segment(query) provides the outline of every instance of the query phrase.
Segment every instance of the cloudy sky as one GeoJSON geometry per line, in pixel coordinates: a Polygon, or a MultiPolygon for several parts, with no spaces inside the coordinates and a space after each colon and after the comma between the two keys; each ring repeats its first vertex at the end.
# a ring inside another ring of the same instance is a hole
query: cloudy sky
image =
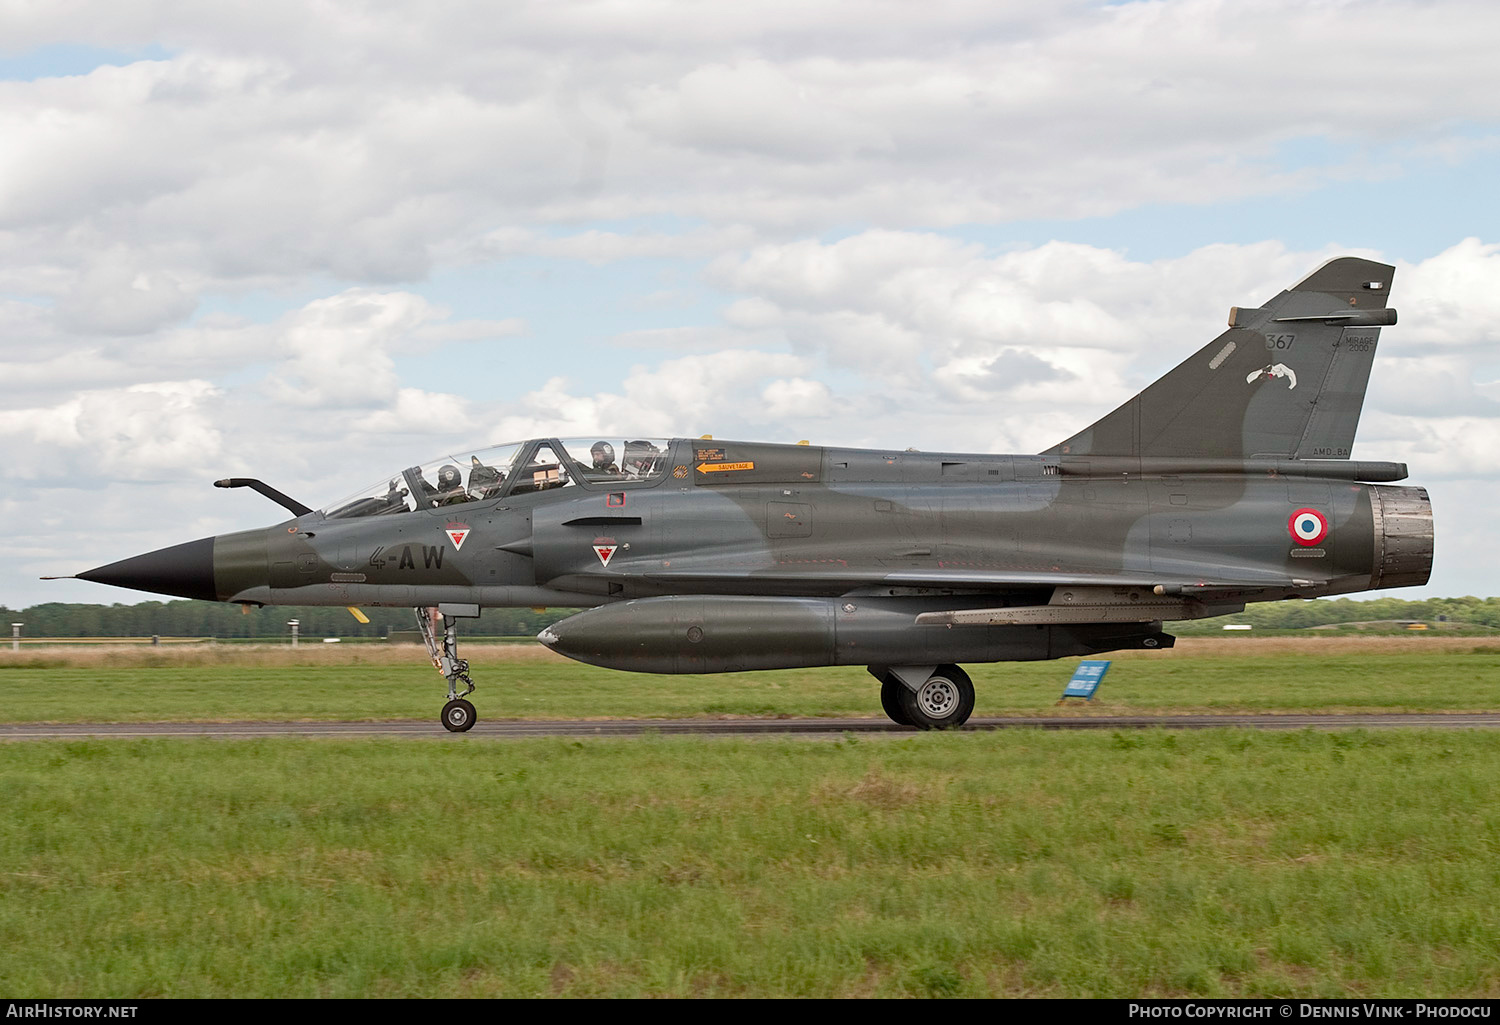
{"type": "Polygon", "coordinates": [[[1354,458],[1404,460],[1433,495],[1439,542],[1432,586],[1408,594],[1500,594],[1495,524],[1500,494],[1500,7],[1486,2],[1186,0],[1126,3],[866,0],[438,2],[0,0],[0,516],[10,553],[0,570],[0,604],[136,601],[142,595],[85,583],[36,581],[203,535],[273,523],[281,511],[252,492],[211,488],[224,475],[258,476],[315,508],[443,451],[547,434],[678,434],[880,447],[1037,452],[1086,425],[1221,331],[1229,305],[1256,306],[1333,255],[1356,254],[1395,263],[1399,326],[1385,331],[1354,458]]]}

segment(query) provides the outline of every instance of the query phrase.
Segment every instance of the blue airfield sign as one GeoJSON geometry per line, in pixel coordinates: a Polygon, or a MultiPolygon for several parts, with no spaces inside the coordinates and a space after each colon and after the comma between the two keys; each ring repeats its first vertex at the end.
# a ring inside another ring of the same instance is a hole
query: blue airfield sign
{"type": "Polygon", "coordinates": [[[1063,699],[1071,697],[1080,697],[1091,700],[1111,664],[1110,660],[1085,660],[1080,662],[1062,695],[1063,699]]]}

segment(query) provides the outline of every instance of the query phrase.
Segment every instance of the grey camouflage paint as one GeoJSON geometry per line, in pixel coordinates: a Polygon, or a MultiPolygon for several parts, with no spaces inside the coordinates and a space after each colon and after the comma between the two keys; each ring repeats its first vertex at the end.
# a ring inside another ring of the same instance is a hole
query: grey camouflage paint
{"type": "Polygon", "coordinates": [[[588,606],[541,635],[556,650],[593,664],[650,672],[702,672],[838,664],[903,667],[1042,658],[1172,644],[1161,623],[1238,610],[1248,603],[1425,583],[1432,564],[1432,520],[1425,490],[1390,486],[1407,475],[1401,464],[1348,460],[1381,327],[1396,322],[1387,302],[1394,268],[1362,259],[1334,260],[1258,308],[1232,310],[1230,328],[1120,408],[1041,455],[925,453],[683,439],[671,442],[669,472],[651,481],[592,484],[574,469],[572,486],[390,516],[336,520],[311,512],[268,528],[225,535],[122,561],[79,576],[164,593],[260,604],[408,606],[588,606]],[[446,532],[466,530],[461,547],[446,532]]]}

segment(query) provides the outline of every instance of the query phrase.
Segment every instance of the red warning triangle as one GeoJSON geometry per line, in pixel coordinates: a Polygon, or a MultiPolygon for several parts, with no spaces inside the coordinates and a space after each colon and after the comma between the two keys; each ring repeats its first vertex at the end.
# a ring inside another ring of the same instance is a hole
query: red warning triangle
{"type": "Polygon", "coordinates": [[[446,532],[448,536],[453,543],[455,550],[460,550],[470,531],[467,527],[463,529],[447,529],[446,532]]]}
{"type": "Polygon", "coordinates": [[[618,547],[615,543],[607,545],[594,545],[593,549],[600,561],[602,567],[607,567],[618,547]]]}

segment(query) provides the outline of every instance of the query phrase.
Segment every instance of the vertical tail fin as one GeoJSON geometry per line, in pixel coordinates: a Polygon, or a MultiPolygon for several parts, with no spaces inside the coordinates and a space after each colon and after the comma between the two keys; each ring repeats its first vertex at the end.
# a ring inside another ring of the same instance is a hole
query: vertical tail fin
{"type": "Polygon", "coordinates": [[[1368,260],[1347,257],[1332,260],[1258,309],[1231,308],[1230,329],[1130,400],[1089,427],[1049,450],[1048,455],[1232,458],[1349,458],[1381,326],[1396,323],[1395,310],[1386,307],[1395,268],[1368,260]]]}

